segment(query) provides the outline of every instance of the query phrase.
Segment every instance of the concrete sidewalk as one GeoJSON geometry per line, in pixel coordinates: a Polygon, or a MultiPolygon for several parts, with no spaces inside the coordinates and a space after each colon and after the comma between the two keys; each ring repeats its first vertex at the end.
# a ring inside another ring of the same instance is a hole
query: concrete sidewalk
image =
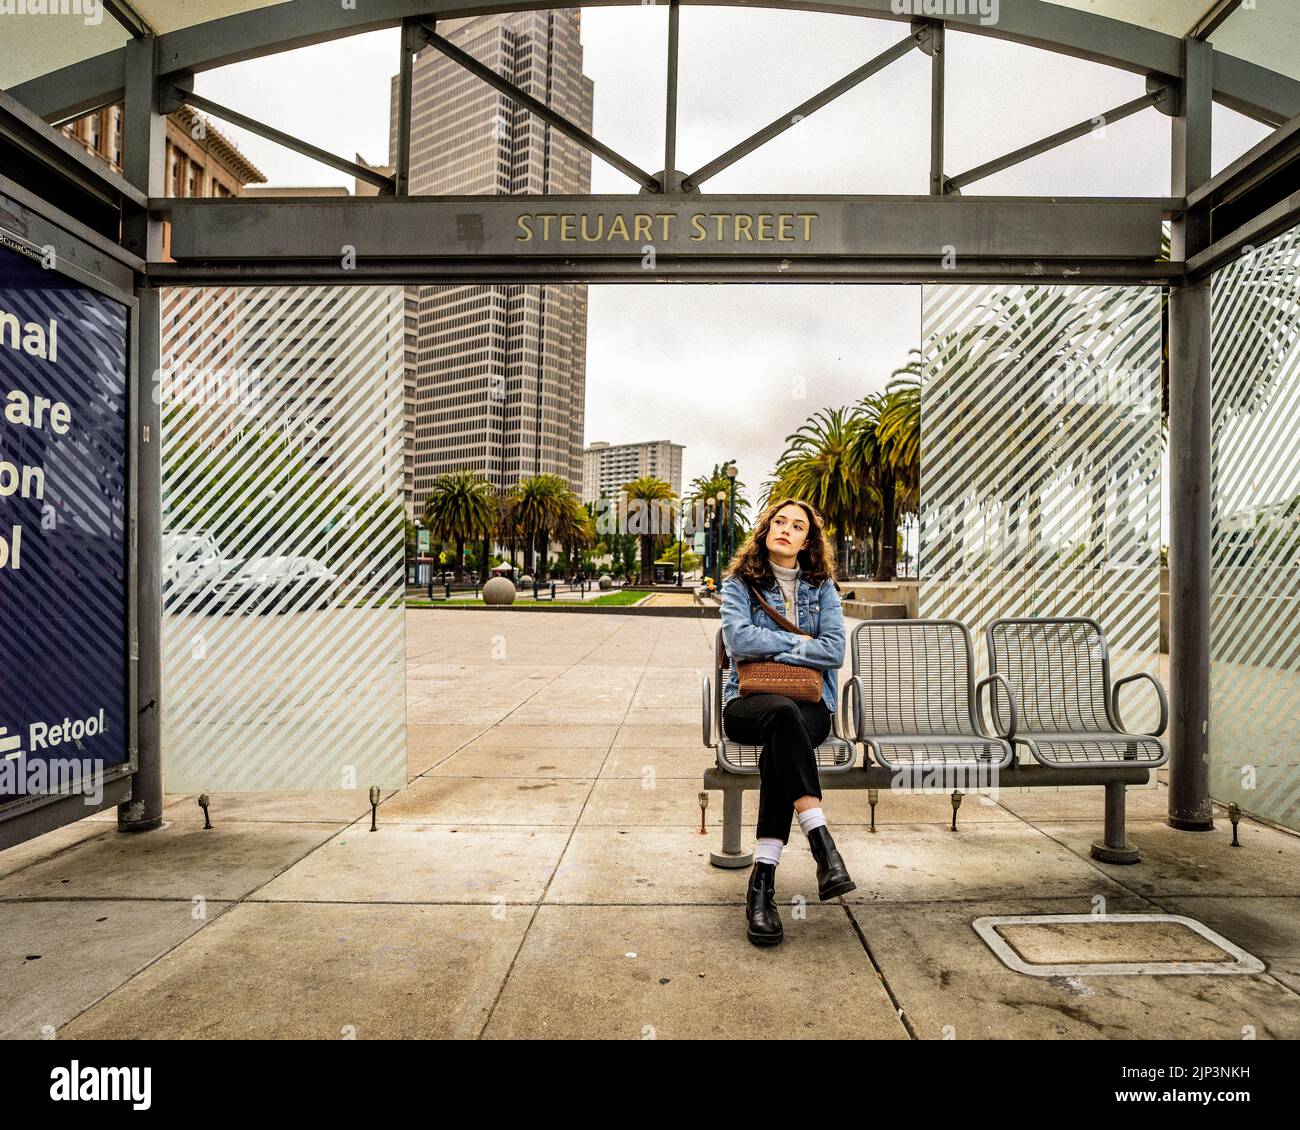
{"type": "MultiPolygon", "coordinates": [[[[373,834],[365,793],[213,795],[209,832],[193,797],[169,797],[164,829],[132,837],[116,833],[111,811],[0,854],[0,946],[10,969],[0,1001],[0,1035],[13,1038],[444,1037],[857,1037],[861,1038],[1300,1038],[1300,837],[1244,821],[1236,850],[1226,817],[1212,833],[1178,833],[1164,825],[1164,788],[1130,791],[1129,836],[1144,852],[1137,867],[1102,866],[1087,856],[1102,823],[1102,790],[1000,794],[996,804],[968,796],[953,834],[947,796],[882,795],[873,835],[864,793],[829,792],[824,807],[859,889],[839,903],[817,902],[814,864],[796,824],[776,878],[786,942],[760,950],[745,940],[744,872],[711,868],[707,852],[720,841],[721,796],[712,794],[702,837],[697,792],[712,755],[701,746],[698,677],[709,670],[716,621],[676,618],[417,611],[408,613],[408,787],[383,799],[373,834]],[[1101,898],[1109,914],[1164,911],[1193,917],[1267,963],[1267,972],[1248,975],[1030,977],[1006,968],[971,928],[982,915],[1094,912],[1101,898]],[[494,658],[494,640],[504,639],[508,658],[494,658]]],[[[746,828],[751,836],[757,794],[747,795],[746,828]]]]}

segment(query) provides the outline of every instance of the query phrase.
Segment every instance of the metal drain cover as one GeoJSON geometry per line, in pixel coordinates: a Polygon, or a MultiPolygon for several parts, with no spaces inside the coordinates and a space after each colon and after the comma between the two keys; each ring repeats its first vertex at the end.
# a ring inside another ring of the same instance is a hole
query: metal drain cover
{"type": "Polygon", "coordinates": [[[1264,972],[1265,964],[1196,920],[1183,916],[1167,914],[1079,914],[1065,915],[990,916],[974,920],[973,927],[1006,966],[1018,972],[1040,977],[1151,974],[1250,974],[1264,972]]]}

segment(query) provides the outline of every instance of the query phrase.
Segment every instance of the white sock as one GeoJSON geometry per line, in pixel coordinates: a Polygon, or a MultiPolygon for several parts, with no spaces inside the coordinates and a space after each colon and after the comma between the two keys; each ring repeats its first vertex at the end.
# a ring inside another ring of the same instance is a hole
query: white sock
{"type": "Polygon", "coordinates": [[[821,807],[817,806],[797,813],[798,820],[801,828],[806,836],[813,830],[818,827],[827,826],[827,821],[821,807]]]}
{"type": "Polygon", "coordinates": [[[768,863],[775,865],[779,863],[783,845],[782,840],[775,838],[758,838],[756,842],[754,856],[756,862],[768,863]]]}

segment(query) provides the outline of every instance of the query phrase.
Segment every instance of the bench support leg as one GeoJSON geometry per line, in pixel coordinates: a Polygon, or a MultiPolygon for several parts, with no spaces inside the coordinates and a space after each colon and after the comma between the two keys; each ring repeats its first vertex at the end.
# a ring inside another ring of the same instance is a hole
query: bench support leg
{"type": "Polygon", "coordinates": [[[742,810],[743,792],[738,789],[724,789],[723,794],[723,838],[722,851],[710,851],[710,862],[716,867],[734,869],[749,867],[753,861],[752,852],[742,851],[742,810]]]}
{"type": "Polygon", "coordinates": [[[1126,786],[1121,782],[1110,782],[1105,785],[1105,825],[1103,842],[1094,842],[1091,846],[1090,855],[1096,860],[1113,864],[1132,864],[1141,861],[1138,849],[1126,840],[1125,814],[1126,786]]]}

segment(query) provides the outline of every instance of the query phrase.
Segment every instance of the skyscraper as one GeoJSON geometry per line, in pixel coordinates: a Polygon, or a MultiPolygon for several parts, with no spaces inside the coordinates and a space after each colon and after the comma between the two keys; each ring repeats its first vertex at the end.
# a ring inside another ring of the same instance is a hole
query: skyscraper
{"type": "MultiPolygon", "coordinates": [[[[559,474],[578,492],[582,483],[587,297],[584,285],[469,285],[411,287],[417,334],[413,504],[418,514],[437,474],[463,469],[477,470],[502,489],[538,473],[559,474]]],[[[417,55],[413,66],[410,189],[412,195],[584,194],[590,192],[590,153],[430,46],[417,55]]],[[[593,87],[582,71],[579,10],[524,12],[438,22],[437,33],[587,131],[591,128],[593,87]]],[[[396,158],[397,78],[393,79],[389,162],[396,158]]]]}

